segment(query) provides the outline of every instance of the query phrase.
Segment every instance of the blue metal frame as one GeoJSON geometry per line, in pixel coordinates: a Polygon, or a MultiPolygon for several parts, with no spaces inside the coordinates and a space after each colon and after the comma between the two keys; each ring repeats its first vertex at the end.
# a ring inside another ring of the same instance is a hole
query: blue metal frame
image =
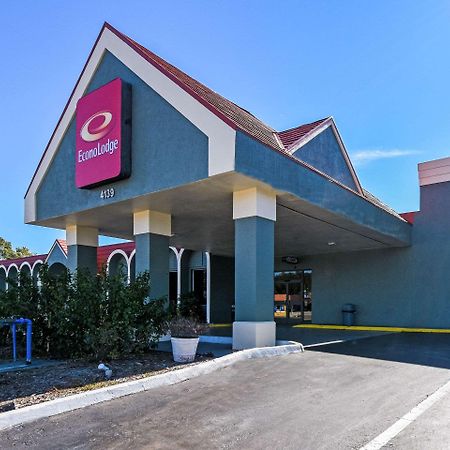
{"type": "Polygon", "coordinates": [[[24,318],[17,319],[0,319],[0,327],[5,326],[9,326],[11,330],[12,336],[12,349],[13,359],[15,363],[17,359],[17,352],[16,337],[17,325],[26,325],[26,363],[31,365],[32,351],[32,320],[24,318]]]}

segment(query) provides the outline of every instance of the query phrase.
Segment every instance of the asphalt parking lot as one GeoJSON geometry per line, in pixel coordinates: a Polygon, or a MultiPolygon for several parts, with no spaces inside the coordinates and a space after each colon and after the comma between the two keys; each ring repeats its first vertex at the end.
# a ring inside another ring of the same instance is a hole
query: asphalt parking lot
{"type": "MultiPolygon", "coordinates": [[[[0,448],[79,449],[109,448],[194,449],[228,448],[256,449],[359,449],[378,436],[409,411],[448,382],[450,378],[450,335],[388,334],[336,344],[313,347],[302,354],[242,362],[214,373],[160,389],[119,399],[24,425],[0,433],[0,448]]],[[[446,395],[386,444],[386,448],[413,449],[449,449],[450,397],[446,395]]]]}

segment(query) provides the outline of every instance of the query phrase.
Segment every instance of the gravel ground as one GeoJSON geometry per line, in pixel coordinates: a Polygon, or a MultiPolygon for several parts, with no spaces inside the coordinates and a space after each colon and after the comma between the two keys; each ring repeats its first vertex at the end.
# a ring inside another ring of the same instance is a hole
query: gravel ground
{"type": "MultiPolygon", "coordinates": [[[[98,388],[162,373],[187,366],[187,364],[180,364],[173,362],[171,353],[156,352],[104,362],[114,371],[111,380],[105,380],[104,373],[97,369],[99,361],[74,360],[64,361],[56,365],[8,372],[0,374],[0,412],[15,409],[98,388]]],[[[209,355],[197,356],[195,364],[211,358],[209,355]]]]}

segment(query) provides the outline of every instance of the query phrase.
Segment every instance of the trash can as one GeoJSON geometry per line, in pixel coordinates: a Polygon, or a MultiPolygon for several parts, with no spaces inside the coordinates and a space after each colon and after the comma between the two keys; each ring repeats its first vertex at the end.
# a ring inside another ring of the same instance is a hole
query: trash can
{"type": "Polygon", "coordinates": [[[351,326],[354,325],[355,321],[356,306],[353,304],[347,303],[342,306],[343,325],[347,326],[351,326]]]}

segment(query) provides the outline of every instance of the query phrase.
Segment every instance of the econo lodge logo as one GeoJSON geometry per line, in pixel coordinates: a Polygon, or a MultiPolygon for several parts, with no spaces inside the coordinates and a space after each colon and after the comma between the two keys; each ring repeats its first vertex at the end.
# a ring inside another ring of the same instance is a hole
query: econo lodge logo
{"type": "Polygon", "coordinates": [[[81,127],[79,134],[83,141],[90,143],[95,141],[97,143],[94,147],[90,148],[77,149],[78,159],[78,163],[82,163],[91,159],[106,155],[112,155],[119,146],[119,139],[114,139],[101,140],[105,137],[112,131],[114,127],[113,114],[109,111],[102,111],[94,114],[87,119],[81,127]]]}
{"type": "Polygon", "coordinates": [[[101,111],[92,115],[82,126],[80,132],[80,136],[85,142],[89,142],[96,141],[106,136],[113,127],[113,114],[109,111],[101,111]]]}

